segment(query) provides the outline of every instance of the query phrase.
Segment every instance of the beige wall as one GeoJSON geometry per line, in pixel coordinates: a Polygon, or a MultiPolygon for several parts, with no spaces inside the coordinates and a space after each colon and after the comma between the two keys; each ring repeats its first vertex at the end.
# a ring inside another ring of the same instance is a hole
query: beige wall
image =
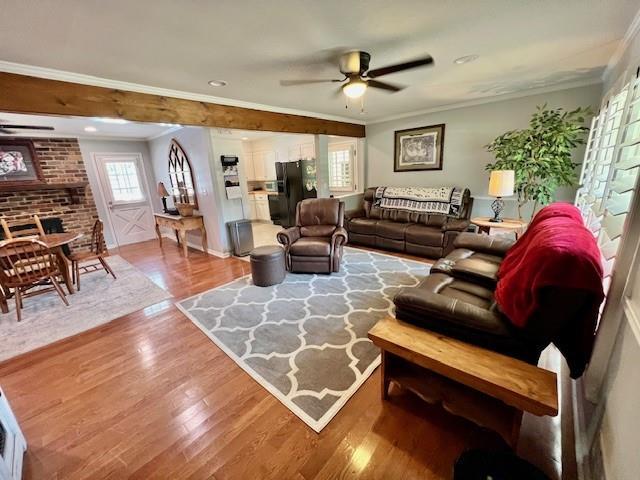
{"type": "MultiPolygon", "coordinates": [[[[489,204],[492,199],[487,198],[488,175],[484,168],[487,163],[494,161],[493,155],[485,151],[484,146],[499,135],[509,130],[526,127],[537,105],[547,103],[549,107],[560,107],[571,109],[581,106],[598,106],[601,98],[601,84],[583,87],[459,108],[367,125],[367,159],[365,177],[365,186],[454,186],[469,187],[475,199],[474,214],[488,215],[489,204]],[[393,169],[394,155],[394,131],[398,130],[445,123],[443,171],[401,172],[395,173],[393,169]]],[[[575,189],[566,189],[558,193],[558,199],[573,201],[575,189]]],[[[507,215],[513,215],[515,202],[507,200],[507,215]]],[[[582,148],[575,153],[576,162],[582,162],[583,152],[582,148]]]]}

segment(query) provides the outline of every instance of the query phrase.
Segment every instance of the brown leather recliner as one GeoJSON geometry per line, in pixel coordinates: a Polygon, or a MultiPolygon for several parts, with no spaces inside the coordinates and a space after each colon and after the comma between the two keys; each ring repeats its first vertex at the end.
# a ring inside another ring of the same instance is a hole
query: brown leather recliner
{"type": "Polygon", "coordinates": [[[344,203],[332,198],[321,198],[319,199],[306,199],[299,202],[296,208],[296,226],[283,230],[277,234],[277,239],[285,248],[286,267],[288,271],[302,273],[330,273],[339,271],[343,248],[348,239],[346,231],[343,227],[344,219],[344,203]]]}

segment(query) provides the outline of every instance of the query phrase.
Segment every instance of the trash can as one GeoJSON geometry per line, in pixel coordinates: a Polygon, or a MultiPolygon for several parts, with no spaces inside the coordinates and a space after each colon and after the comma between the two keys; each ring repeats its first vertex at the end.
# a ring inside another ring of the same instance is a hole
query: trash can
{"type": "Polygon", "coordinates": [[[243,219],[229,222],[227,224],[233,250],[235,256],[244,256],[249,255],[254,246],[251,222],[250,220],[243,219]]]}

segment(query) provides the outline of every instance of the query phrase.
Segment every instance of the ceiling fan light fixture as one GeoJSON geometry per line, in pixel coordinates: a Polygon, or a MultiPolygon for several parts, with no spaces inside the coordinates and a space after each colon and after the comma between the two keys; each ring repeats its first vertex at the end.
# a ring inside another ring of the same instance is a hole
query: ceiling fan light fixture
{"type": "Polygon", "coordinates": [[[350,81],[342,87],[343,92],[348,98],[355,99],[359,98],[363,96],[367,89],[367,83],[360,79],[355,79],[350,81]]]}

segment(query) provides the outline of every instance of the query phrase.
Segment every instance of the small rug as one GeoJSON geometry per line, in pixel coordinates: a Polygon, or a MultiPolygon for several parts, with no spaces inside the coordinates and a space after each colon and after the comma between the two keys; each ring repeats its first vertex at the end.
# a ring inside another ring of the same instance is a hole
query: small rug
{"type": "Polygon", "coordinates": [[[21,322],[17,322],[14,299],[8,299],[10,314],[0,314],[0,361],[13,357],[90,329],[171,297],[169,293],[156,285],[145,275],[119,256],[110,256],[107,260],[117,277],[115,280],[104,271],[100,271],[83,274],[81,278],[81,291],[66,296],[70,304],[66,307],[55,292],[50,292],[25,299],[21,322]]]}
{"type": "Polygon", "coordinates": [[[430,271],[427,264],[352,248],[346,248],[340,272],[329,275],[289,274],[282,284],[266,288],[253,286],[250,275],[226,285],[199,294],[176,304],[208,337],[252,377],[313,429],[320,432],[380,363],[380,352],[367,337],[367,333],[377,321],[393,312],[393,297],[401,286],[414,286],[430,271]]]}

